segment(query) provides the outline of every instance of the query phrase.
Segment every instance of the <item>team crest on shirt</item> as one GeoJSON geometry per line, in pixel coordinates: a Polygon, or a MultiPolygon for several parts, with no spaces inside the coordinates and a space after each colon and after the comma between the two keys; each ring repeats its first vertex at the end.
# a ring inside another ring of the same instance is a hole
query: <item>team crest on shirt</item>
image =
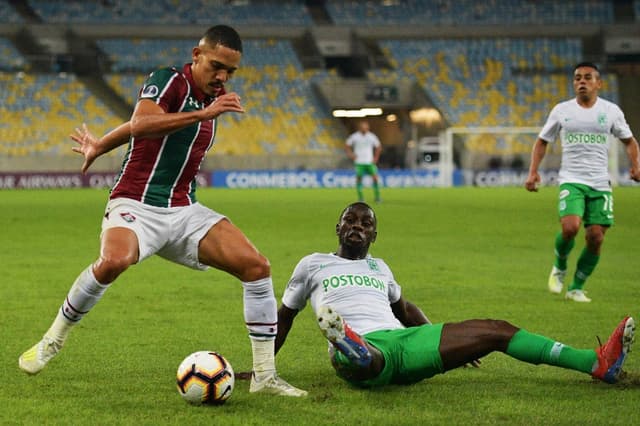
{"type": "Polygon", "coordinates": [[[606,113],[599,113],[597,117],[598,124],[602,127],[605,127],[607,122],[607,118],[606,113]]]}
{"type": "Polygon", "coordinates": [[[142,98],[152,98],[158,95],[159,91],[159,88],[155,85],[152,84],[144,87],[140,96],[142,98]]]}
{"type": "Polygon", "coordinates": [[[120,213],[121,218],[125,221],[129,223],[133,223],[136,219],[136,217],[130,213],[126,212],[122,212],[124,213],[120,213]]]}
{"type": "Polygon", "coordinates": [[[369,267],[370,270],[380,272],[379,266],[378,266],[377,262],[373,259],[367,259],[367,263],[369,267]]]}

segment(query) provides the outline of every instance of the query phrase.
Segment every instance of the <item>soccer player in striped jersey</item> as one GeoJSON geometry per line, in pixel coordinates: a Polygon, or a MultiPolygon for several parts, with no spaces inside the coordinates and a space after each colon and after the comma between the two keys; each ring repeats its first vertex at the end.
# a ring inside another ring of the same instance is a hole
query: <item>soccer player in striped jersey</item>
{"type": "Polygon", "coordinates": [[[321,331],[330,344],[331,363],[339,376],[357,387],[371,387],[392,384],[411,384],[468,364],[477,364],[480,358],[494,351],[500,351],[518,360],[533,364],[545,364],[583,372],[610,384],[618,381],[624,362],[634,340],[635,323],[632,317],[624,317],[605,344],[595,349],[576,349],[554,340],[528,331],[501,320],[469,320],[457,323],[444,323],[432,324],[416,305],[406,300],[390,268],[382,259],[369,255],[369,246],[377,239],[377,219],[372,209],[365,203],[359,202],[348,206],[341,214],[336,229],[339,245],[335,253],[316,253],[306,256],[297,264],[284,292],[278,315],[279,323],[276,350],[282,347],[297,315],[309,302],[315,314],[321,331]]]}
{"type": "Polygon", "coordinates": [[[219,25],[207,30],[197,46],[192,49],[192,62],[180,68],[162,68],[151,73],[141,90],[131,120],[97,140],[85,126],[71,137],[80,145],[73,149],[84,156],[83,173],[98,156],[128,141],[129,147],[119,175],[111,191],[102,224],[100,257],[77,277],[51,326],[41,340],[19,357],[19,368],[30,374],[37,374],[61,349],[70,331],[97,302],[118,276],[131,266],[155,254],[174,262],[198,270],[214,267],[231,274],[243,283],[244,317],[253,350],[253,376],[249,391],[290,396],[302,396],[307,393],[290,385],[276,374],[274,355],[274,341],[277,331],[277,304],[273,289],[269,262],[234,224],[224,216],[200,204],[196,198],[196,176],[205,155],[213,146],[218,116],[230,112],[244,113],[240,98],[237,93],[225,91],[225,84],[237,70],[242,56],[242,42],[237,32],[231,27],[219,25]]]}
{"type": "Polygon", "coordinates": [[[559,176],[559,190],[558,209],[561,227],[555,238],[555,261],[548,279],[548,288],[550,292],[558,294],[562,292],[567,271],[567,261],[580,228],[584,223],[586,244],[578,258],[575,273],[565,295],[565,299],[580,302],[591,302],[583,290],[586,280],[591,275],[600,259],[601,247],[607,230],[614,222],[612,186],[608,171],[610,135],[618,138],[625,146],[630,165],[630,179],[640,182],[640,164],[638,144],[631,131],[620,108],[615,104],[598,96],[602,83],[597,65],[585,61],[574,68],[573,83],[575,98],[558,104],[552,110],[533,147],[529,173],[524,185],[528,191],[537,191],[540,180],[538,168],[545,155],[547,146],[560,138],[562,154],[559,176]]]}

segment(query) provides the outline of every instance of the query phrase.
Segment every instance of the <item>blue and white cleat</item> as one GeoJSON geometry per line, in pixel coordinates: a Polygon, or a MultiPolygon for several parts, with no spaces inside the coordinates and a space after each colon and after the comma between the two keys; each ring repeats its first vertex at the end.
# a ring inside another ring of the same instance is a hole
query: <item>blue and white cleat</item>
{"type": "Polygon", "coordinates": [[[322,333],[328,341],[354,364],[360,367],[368,367],[372,360],[372,355],[361,336],[351,329],[348,325],[335,310],[327,306],[319,306],[317,314],[318,324],[322,333]]]}

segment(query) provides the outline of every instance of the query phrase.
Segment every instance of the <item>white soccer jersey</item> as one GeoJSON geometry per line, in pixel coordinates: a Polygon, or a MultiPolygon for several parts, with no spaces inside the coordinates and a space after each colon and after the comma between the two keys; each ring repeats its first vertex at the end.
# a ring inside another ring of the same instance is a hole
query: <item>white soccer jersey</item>
{"type": "Polygon", "coordinates": [[[380,146],[380,142],[378,138],[374,133],[370,132],[363,133],[358,130],[349,136],[346,142],[348,146],[352,147],[355,157],[354,164],[372,164],[374,157],[374,149],[380,146]]]}
{"type": "Polygon", "coordinates": [[[550,143],[554,143],[559,134],[562,146],[562,157],[559,175],[559,183],[578,183],[587,185],[597,190],[607,191],[611,189],[608,171],[609,134],[619,139],[632,138],[632,133],[622,111],[616,104],[601,98],[597,98],[596,103],[590,108],[585,108],[579,105],[576,99],[569,100],[558,104],[552,109],[546,122],[538,137],[550,143]]]}
{"type": "Polygon", "coordinates": [[[282,302],[291,309],[302,310],[309,299],[315,313],[320,305],[327,305],[336,310],[357,333],[363,334],[378,330],[404,328],[392,312],[390,304],[399,301],[401,294],[401,288],[395,280],[391,271],[383,260],[368,256],[364,259],[358,260],[345,259],[334,254],[315,253],[302,258],[295,268],[282,297],[282,302]]]}

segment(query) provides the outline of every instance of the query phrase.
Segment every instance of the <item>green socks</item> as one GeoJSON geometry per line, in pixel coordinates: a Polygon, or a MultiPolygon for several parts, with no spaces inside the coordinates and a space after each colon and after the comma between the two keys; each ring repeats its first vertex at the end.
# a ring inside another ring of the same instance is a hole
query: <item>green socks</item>
{"type": "Polygon", "coordinates": [[[380,193],[379,186],[378,182],[373,181],[373,186],[375,201],[380,201],[380,193]]]}
{"type": "Polygon", "coordinates": [[[572,284],[569,286],[568,290],[582,289],[586,280],[591,274],[595,268],[599,260],[600,256],[592,253],[586,248],[584,248],[581,253],[577,263],[577,268],[573,280],[572,284]]]}
{"type": "MultiPolygon", "coordinates": [[[[582,289],[586,280],[591,274],[595,268],[599,260],[600,256],[592,253],[585,247],[581,253],[577,263],[577,268],[572,283],[568,289],[569,291],[578,289],[582,289]]],[[[558,269],[566,271],[567,267],[567,258],[575,243],[575,239],[566,242],[562,237],[562,232],[558,232],[555,239],[555,259],[554,266],[558,269]]]]}
{"type": "Polygon", "coordinates": [[[575,244],[575,238],[569,241],[565,241],[562,237],[562,232],[558,232],[555,239],[555,267],[561,270],[565,271],[567,268],[567,259],[568,255],[574,246],[575,244]]]}
{"type": "Polygon", "coordinates": [[[506,354],[516,359],[532,364],[546,364],[591,374],[593,368],[597,361],[597,356],[594,350],[575,349],[543,336],[531,333],[525,330],[521,329],[514,335],[509,343],[506,354]]]}
{"type": "MultiPolygon", "coordinates": [[[[364,201],[363,186],[364,185],[360,182],[361,183],[356,183],[356,188],[359,201],[364,201]]],[[[375,201],[380,201],[380,194],[379,183],[375,182],[373,182],[373,186],[375,201]]]]}

